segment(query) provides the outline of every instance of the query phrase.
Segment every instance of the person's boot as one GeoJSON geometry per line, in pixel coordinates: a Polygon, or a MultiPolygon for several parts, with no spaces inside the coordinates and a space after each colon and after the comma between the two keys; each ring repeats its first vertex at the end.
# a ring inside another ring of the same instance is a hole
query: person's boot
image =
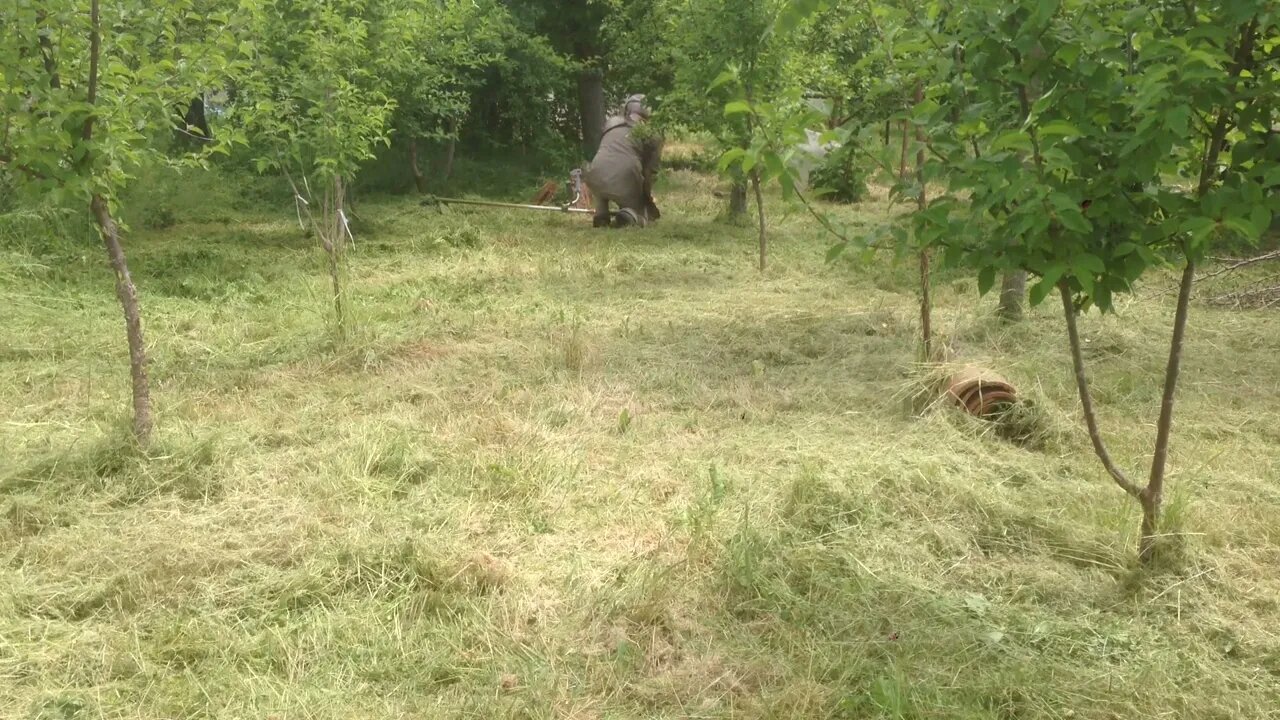
{"type": "Polygon", "coordinates": [[[613,225],[615,229],[625,228],[642,224],[640,219],[635,212],[628,208],[622,208],[615,214],[613,225]]]}
{"type": "Polygon", "coordinates": [[[609,213],[609,203],[602,200],[599,206],[595,210],[595,214],[591,219],[591,227],[596,228],[605,228],[609,227],[609,220],[613,219],[609,213]]]}
{"type": "Polygon", "coordinates": [[[661,217],[661,213],[653,199],[652,196],[647,196],[645,202],[645,212],[649,221],[658,221],[661,217]]]}

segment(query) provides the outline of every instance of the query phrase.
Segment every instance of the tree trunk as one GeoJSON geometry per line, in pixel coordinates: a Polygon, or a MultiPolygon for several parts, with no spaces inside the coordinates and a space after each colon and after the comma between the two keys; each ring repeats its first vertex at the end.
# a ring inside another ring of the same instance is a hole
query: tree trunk
{"type": "Polygon", "coordinates": [[[1188,257],[1181,282],[1168,359],[1154,453],[1147,487],[1143,491],[1140,498],[1144,511],[1139,556],[1143,562],[1151,561],[1157,546],[1157,533],[1162,502],[1163,489],[1177,385],[1180,374],[1180,366],[1195,272],[1195,262],[1188,257]]]}
{"type": "Polygon", "coordinates": [[[419,148],[417,138],[411,138],[409,141],[409,163],[417,192],[424,195],[427,192],[426,181],[419,164],[419,148]]]}
{"type": "MultiPolygon", "coordinates": [[[[922,246],[919,251],[920,281],[921,293],[920,304],[922,343],[925,363],[933,360],[931,305],[930,253],[928,248],[922,246]]],[[[916,178],[918,185],[917,209],[921,214],[927,209],[927,200],[926,182],[924,170],[925,160],[923,127],[917,126],[915,133],[918,146],[916,160],[916,178]]],[[[915,99],[917,104],[923,102],[923,87],[918,82],[915,89],[915,99]]],[[[904,156],[906,149],[906,136],[904,131],[904,156]]]]}
{"type": "Polygon", "coordinates": [[[900,122],[901,132],[901,148],[899,170],[899,183],[905,183],[907,178],[907,166],[909,154],[910,135],[908,121],[903,120],[900,122]]]}
{"type": "Polygon", "coordinates": [[[457,141],[458,127],[457,119],[451,119],[449,125],[449,130],[450,136],[447,143],[444,164],[441,174],[441,179],[445,181],[449,180],[453,172],[457,141]]]}
{"type": "Polygon", "coordinates": [[[919,266],[921,290],[920,307],[922,344],[925,363],[934,361],[932,337],[931,272],[931,260],[930,251],[926,248],[921,248],[919,255],[919,266]]]}
{"type": "Polygon", "coordinates": [[[328,261],[336,320],[339,337],[345,337],[346,331],[345,305],[341,285],[341,272],[346,230],[343,220],[343,202],[344,190],[341,176],[334,178],[332,187],[326,190],[324,213],[320,221],[322,228],[319,233],[328,261]]]}
{"type": "Polygon", "coordinates": [[[582,144],[585,157],[590,158],[594,157],[600,143],[606,116],[602,69],[596,68],[585,68],[578,74],[579,110],[582,133],[582,144]]]}
{"type": "Polygon", "coordinates": [[[765,211],[764,207],[759,174],[758,170],[751,174],[751,182],[754,192],[758,213],[759,247],[759,269],[762,273],[766,268],[767,258],[767,243],[765,211]]]}
{"type": "Polygon", "coordinates": [[[1087,428],[1095,453],[1113,479],[1126,493],[1135,498],[1140,498],[1141,491],[1113,461],[1102,437],[1093,405],[1083,355],[1076,318],[1076,308],[1072,292],[1065,279],[1058,284],[1062,302],[1077,387],[1087,428]]]}
{"type": "Polygon", "coordinates": [[[1002,321],[1015,322],[1022,320],[1024,315],[1024,299],[1026,295],[1026,285],[1027,275],[1025,270],[1014,270],[1008,272],[1003,276],[998,307],[998,315],[1002,321]]]}
{"type": "Polygon", "coordinates": [[[108,258],[115,275],[116,292],[124,313],[129,351],[132,388],[133,420],[133,433],[139,445],[145,447],[150,443],[153,427],[147,366],[148,362],[144,338],[138,294],[130,273],[123,248],[120,241],[118,226],[111,216],[108,204],[101,195],[96,194],[92,196],[90,208],[106,247],[108,258]]]}
{"type": "Polygon", "coordinates": [[[735,179],[729,197],[729,217],[731,221],[737,221],[747,214],[747,186],[745,180],[735,179]]]}
{"type": "MultiPolygon", "coordinates": [[[[133,415],[133,432],[137,443],[144,448],[150,444],[153,427],[150,392],[147,370],[148,364],[139,303],[136,287],[133,283],[119,235],[119,229],[111,215],[108,203],[100,193],[94,193],[91,198],[90,210],[102,236],[115,277],[117,296],[124,312],[130,357],[133,415]]],[[[100,15],[100,0],[90,0],[90,31],[89,70],[86,97],[88,105],[93,106],[97,104],[101,47],[100,15]]],[[[85,142],[92,140],[96,113],[91,112],[86,115],[81,128],[81,136],[85,142]]],[[[91,157],[90,153],[85,153],[80,162],[88,166],[91,157]]]]}

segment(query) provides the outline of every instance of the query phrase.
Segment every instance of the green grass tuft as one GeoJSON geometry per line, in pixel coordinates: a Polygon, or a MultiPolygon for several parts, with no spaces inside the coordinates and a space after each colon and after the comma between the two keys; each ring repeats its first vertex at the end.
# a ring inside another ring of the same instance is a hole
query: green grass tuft
{"type": "Polygon", "coordinates": [[[222,488],[217,469],[217,449],[213,438],[188,439],[178,442],[164,440],[144,450],[138,448],[128,427],[121,426],[100,439],[88,441],[83,447],[51,450],[31,462],[0,477],[0,497],[27,494],[59,498],[83,494],[101,495],[112,503],[126,505],[141,503],[158,494],[170,494],[185,500],[216,500],[222,488]]]}

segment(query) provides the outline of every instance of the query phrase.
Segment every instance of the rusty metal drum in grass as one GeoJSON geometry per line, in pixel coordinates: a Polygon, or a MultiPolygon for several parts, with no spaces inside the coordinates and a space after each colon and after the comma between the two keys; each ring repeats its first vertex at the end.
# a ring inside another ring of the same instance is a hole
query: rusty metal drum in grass
{"type": "Polygon", "coordinates": [[[947,384],[947,395],[963,409],[970,414],[981,418],[992,419],[1011,408],[1017,402],[1017,390],[1013,385],[1000,375],[984,369],[975,367],[965,367],[952,375],[947,384]]]}

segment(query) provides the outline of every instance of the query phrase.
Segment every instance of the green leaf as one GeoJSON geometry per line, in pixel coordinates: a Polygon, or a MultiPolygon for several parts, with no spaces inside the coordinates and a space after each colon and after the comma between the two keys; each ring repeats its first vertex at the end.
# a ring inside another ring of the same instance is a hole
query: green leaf
{"type": "Polygon", "coordinates": [[[779,178],[779,182],[782,188],[782,194],[785,199],[790,200],[796,197],[796,191],[795,180],[790,172],[783,172],[779,178]]]}
{"type": "Polygon", "coordinates": [[[1077,265],[1073,267],[1073,275],[1086,295],[1092,296],[1094,289],[1094,275],[1087,269],[1077,265]]]}
{"type": "Polygon", "coordinates": [[[764,154],[765,164],[771,177],[780,178],[787,173],[785,166],[780,156],[773,152],[768,152],[764,154]]]}
{"type": "MultiPolygon", "coordinates": [[[[1249,219],[1241,217],[1228,217],[1223,221],[1223,225],[1232,230],[1240,236],[1250,242],[1256,242],[1260,236],[1260,232],[1255,234],[1255,227],[1249,219]]],[[[1202,239],[1198,236],[1192,236],[1197,240],[1202,239]]]]}
{"type": "Polygon", "coordinates": [[[926,99],[921,102],[912,108],[911,113],[912,120],[921,123],[926,122],[939,108],[939,104],[934,99],[926,99]]]}
{"type": "Polygon", "coordinates": [[[1067,269],[1062,265],[1056,264],[1049,267],[1043,272],[1042,277],[1045,282],[1050,285],[1055,285],[1064,274],[1067,269]]]}
{"type": "Polygon", "coordinates": [[[1060,212],[1059,219],[1064,227],[1069,231],[1080,234],[1089,234],[1092,230],[1092,225],[1084,216],[1078,208],[1071,208],[1060,212]]]}
{"type": "Polygon", "coordinates": [[[826,262],[831,263],[844,253],[848,246],[848,242],[841,242],[832,246],[826,253],[826,262]]]}
{"type": "Polygon", "coordinates": [[[791,32],[797,28],[803,20],[828,4],[822,0],[792,0],[778,18],[775,27],[778,33],[784,35],[791,32]]]}
{"type": "Polygon", "coordinates": [[[714,90],[732,81],[736,80],[738,74],[732,70],[727,69],[719,74],[708,87],[708,90],[714,90]]]}
{"type": "Polygon", "coordinates": [[[1181,231],[1189,234],[1195,240],[1201,240],[1208,237],[1212,233],[1216,226],[1216,222],[1213,218],[1198,216],[1185,219],[1180,227],[1181,231]]]}
{"type": "MultiPolygon", "coordinates": [[[[963,248],[958,245],[947,245],[943,254],[943,264],[947,266],[958,266],[962,264],[963,256],[963,248]]],[[[900,239],[897,246],[901,254],[907,250],[906,242],[900,239]]]]}
{"type": "Polygon", "coordinates": [[[1075,268],[1099,275],[1106,274],[1106,264],[1098,257],[1091,254],[1084,254],[1076,257],[1073,264],[1075,268]]]}
{"type": "Polygon", "coordinates": [[[1054,289],[1054,284],[1041,280],[1031,287],[1029,293],[1029,304],[1034,307],[1042,303],[1050,291],[1054,289]]]}
{"type": "Polygon", "coordinates": [[[1147,269],[1149,262],[1143,257],[1141,253],[1133,253],[1123,257],[1123,272],[1125,280],[1130,283],[1134,282],[1147,269]]]}
{"type": "Polygon", "coordinates": [[[1111,310],[1113,305],[1111,289],[1104,284],[1096,286],[1093,293],[1093,299],[1101,311],[1108,312],[1111,310]]]}
{"type": "Polygon", "coordinates": [[[1030,289],[1029,296],[1030,304],[1033,306],[1038,305],[1055,287],[1058,282],[1066,271],[1066,266],[1059,264],[1055,264],[1050,266],[1043,271],[1041,280],[1030,289]]]}
{"type": "Polygon", "coordinates": [[[1188,106],[1182,105],[1169,111],[1165,116],[1164,126],[1172,131],[1177,137],[1184,137],[1187,132],[1189,124],[1190,110],[1188,106]]]}
{"type": "Polygon", "coordinates": [[[1280,186],[1280,163],[1272,168],[1268,169],[1264,176],[1263,185],[1270,188],[1280,186]]]}
{"type": "Polygon", "coordinates": [[[990,152],[995,153],[1004,150],[1015,150],[1030,151],[1032,147],[1030,139],[1026,134],[1020,131],[1011,131],[1003,134],[996,139],[991,145],[990,152]]]}
{"type": "Polygon", "coordinates": [[[1251,211],[1251,215],[1250,220],[1254,230],[1254,238],[1260,238],[1270,227],[1272,220],[1272,212],[1264,205],[1260,203],[1254,205],[1251,211]]]}
{"type": "Polygon", "coordinates": [[[739,148],[731,148],[723,153],[719,160],[718,165],[719,171],[723,173],[736,163],[740,162],[746,153],[745,149],[739,148]]]}
{"type": "Polygon", "coordinates": [[[734,101],[727,104],[724,109],[724,116],[729,117],[741,114],[749,114],[751,111],[751,105],[745,101],[734,101]]]}
{"type": "Polygon", "coordinates": [[[1038,129],[1041,136],[1048,137],[1061,137],[1072,138],[1084,135],[1076,126],[1064,120],[1054,120],[1041,125],[1038,129]]]}
{"type": "Polygon", "coordinates": [[[979,271],[978,278],[978,291],[980,296],[984,296],[991,290],[994,285],[995,279],[995,271],[994,267],[986,266],[979,271]]]}

